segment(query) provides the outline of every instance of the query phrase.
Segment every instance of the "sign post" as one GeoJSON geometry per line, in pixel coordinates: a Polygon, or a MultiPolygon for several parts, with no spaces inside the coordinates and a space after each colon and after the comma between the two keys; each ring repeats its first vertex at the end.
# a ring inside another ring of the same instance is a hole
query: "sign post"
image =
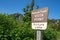
{"type": "Polygon", "coordinates": [[[47,28],[47,24],[48,12],[48,8],[42,8],[44,9],[33,10],[31,14],[32,20],[32,29],[38,30],[37,31],[37,40],[42,40],[41,31],[41,30],[45,30],[47,28]]]}
{"type": "Polygon", "coordinates": [[[37,34],[36,37],[37,35],[36,40],[42,40],[42,34],[40,30],[37,30],[37,34]]]}

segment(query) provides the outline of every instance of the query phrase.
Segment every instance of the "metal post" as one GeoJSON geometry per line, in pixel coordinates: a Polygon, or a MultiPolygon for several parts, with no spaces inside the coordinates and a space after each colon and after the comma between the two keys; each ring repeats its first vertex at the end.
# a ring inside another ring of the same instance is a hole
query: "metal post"
{"type": "Polygon", "coordinates": [[[41,31],[39,30],[37,30],[37,35],[36,40],[42,40],[42,38],[41,31]]]}

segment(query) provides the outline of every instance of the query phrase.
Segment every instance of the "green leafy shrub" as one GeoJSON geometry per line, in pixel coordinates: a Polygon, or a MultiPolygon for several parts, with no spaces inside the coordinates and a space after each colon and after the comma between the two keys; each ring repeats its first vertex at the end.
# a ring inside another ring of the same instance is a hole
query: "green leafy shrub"
{"type": "Polygon", "coordinates": [[[20,38],[18,35],[19,29],[18,28],[20,27],[17,22],[12,19],[13,18],[8,17],[8,15],[6,15],[0,14],[0,40],[11,40],[17,38],[15,39],[19,39],[20,38]],[[18,37],[19,37],[19,38],[18,38],[18,37]]]}
{"type": "Polygon", "coordinates": [[[43,35],[42,33],[43,37],[43,40],[58,40],[56,39],[57,33],[53,28],[52,29],[50,25],[50,27],[48,26],[47,30],[43,31],[43,35]]]}

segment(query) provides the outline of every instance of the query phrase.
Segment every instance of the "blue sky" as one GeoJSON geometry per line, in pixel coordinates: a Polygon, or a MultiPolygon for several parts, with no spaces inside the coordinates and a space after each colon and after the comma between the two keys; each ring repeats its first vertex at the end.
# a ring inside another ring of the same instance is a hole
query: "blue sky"
{"type": "MultiPolygon", "coordinates": [[[[11,14],[18,12],[21,12],[19,13],[24,14],[24,12],[22,10],[25,6],[31,3],[31,0],[0,0],[0,13],[4,13],[11,14]]],[[[60,0],[35,0],[35,8],[37,4],[38,6],[39,4],[40,8],[43,8],[48,7],[49,9],[49,13],[48,18],[51,19],[60,19],[60,0]]]]}

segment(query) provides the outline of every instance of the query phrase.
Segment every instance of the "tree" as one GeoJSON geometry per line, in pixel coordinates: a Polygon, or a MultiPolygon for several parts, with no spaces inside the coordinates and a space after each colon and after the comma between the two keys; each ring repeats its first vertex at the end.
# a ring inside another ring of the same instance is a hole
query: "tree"
{"type": "Polygon", "coordinates": [[[31,12],[34,8],[34,0],[32,0],[31,4],[26,6],[23,10],[25,13],[23,17],[24,25],[25,29],[26,28],[25,32],[26,34],[24,40],[35,40],[36,36],[35,38],[35,31],[31,29],[31,12]]]}
{"type": "Polygon", "coordinates": [[[29,21],[31,21],[31,12],[34,8],[34,0],[32,0],[31,5],[27,5],[26,8],[23,8],[24,13],[25,12],[23,20],[26,22],[29,21]]]}
{"type": "Polygon", "coordinates": [[[10,14],[9,17],[11,17],[15,20],[19,21],[23,21],[23,15],[19,13],[13,13],[15,14],[10,14]]]}

